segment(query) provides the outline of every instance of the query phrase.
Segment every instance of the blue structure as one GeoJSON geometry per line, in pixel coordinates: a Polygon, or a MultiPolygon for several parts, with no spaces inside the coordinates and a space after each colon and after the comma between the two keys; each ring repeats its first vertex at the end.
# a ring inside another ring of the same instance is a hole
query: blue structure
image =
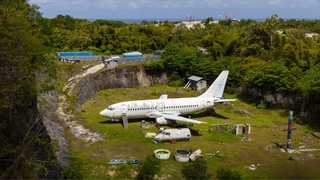
{"type": "Polygon", "coordinates": [[[138,52],[131,52],[127,53],[123,53],[122,56],[124,58],[138,58],[142,57],[142,53],[138,52]]]}
{"type": "Polygon", "coordinates": [[[80,57],[89,56],[93,56],[93,53],[91,52],[58,52],[58,55],[62,58],[66,58],[68,57],[79,56],[77,57],[82,56],[80,57]]]}
{"type": "Polygon", "coordinates": [[[91,52],[57,52],[58,56],[60,56],[62,62],[71,62],[71,63],[83,61],[101,61],[103,60],[103,56],[99,55],[93,55],[93,53],[91,52]]]}

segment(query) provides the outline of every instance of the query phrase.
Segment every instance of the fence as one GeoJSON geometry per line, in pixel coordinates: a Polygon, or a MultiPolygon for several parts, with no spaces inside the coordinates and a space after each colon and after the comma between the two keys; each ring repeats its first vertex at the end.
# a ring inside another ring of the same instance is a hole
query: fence
{"type": "MultiPolygon", "coordinates": [[[[105,60],[105,61],[109,58],[105,57],[96,55],[94,56],[75,56],[61,57],[61,61],[66,62],[81,62],[86,61],[84,62],[91,61],[101,61],[105,60]]],[[[136,58],[124,58],[122,57],[115,59],[119,64],[127,63],[138,62],[143,62],[151,60],[155,60],[160,58],[160,56],[148,55],[143,55],[142,57],[136,58]]]]}
{"type": "Polygon", "coordinates": [[[149,61],[152,60],[156,60],[160,58],[159,56],[147,55],[145,55],[139,58],[124,58],[122,57],[117,59],[117,61],[119,64],[126,63],[141,62],[149,61]]]}

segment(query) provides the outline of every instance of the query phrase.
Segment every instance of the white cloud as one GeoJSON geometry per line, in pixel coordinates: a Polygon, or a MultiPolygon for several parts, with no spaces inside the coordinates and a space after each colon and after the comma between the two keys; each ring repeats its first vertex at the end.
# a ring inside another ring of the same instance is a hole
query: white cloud
{"type": "Polygon", "coordinates": [[[277,5],[281,4],[281,1],[279,0],[271,0],[273,1],[268,1],[269,4],[273,6],[273,5],[277,5]]]}
{"type": "Polygon", "coordinates": [[[119,0],[107,0],[109,1],[103,0],[98,0],[100,1],[93,2],[93,4],[98,5],[99,8],[104,9],[121,9],[121,1],[119,0]]]}
{"type": "Polygon", "coordinates": [[[72,4],[75,5],[81,4],[81,2],[79,1],[72,1],[72,4]]]}
{"type": "Polygon", "coordinates": [[[130,2],[129,4],[131,8],[135,9],[139,9],[140,6],[136,3],[134,2],[130,2]]]}

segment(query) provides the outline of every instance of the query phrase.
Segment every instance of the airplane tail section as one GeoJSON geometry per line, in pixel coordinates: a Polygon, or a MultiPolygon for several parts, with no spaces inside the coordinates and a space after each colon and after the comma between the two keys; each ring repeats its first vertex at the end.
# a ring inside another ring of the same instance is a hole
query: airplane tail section
{"type": "Polygon", "coordinates": [[[220,74],[206,92],[205,92],[201,95],[197,97],[201,98],[205,98],[214,97],[221,98],[223,94],[227,79],[229,71],[227,70],[225,70],[220,73],[220,74]]]}

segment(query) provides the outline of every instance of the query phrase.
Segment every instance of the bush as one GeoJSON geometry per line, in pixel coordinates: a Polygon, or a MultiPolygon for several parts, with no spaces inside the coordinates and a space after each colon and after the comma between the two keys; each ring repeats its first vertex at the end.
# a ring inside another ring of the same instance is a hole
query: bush
{"type": "Polygon", "coordinates": [[[154,60],[152,61],[148,61],[145,63],[144,64],[144,69],[147,71],[155,72],[159,71],[163,71],[165,68],[163,64],[163,61],[159,60],[154,60]]]}
{"type": "Polygon", "coordinates": [[[70,166],[66,167],[63,168],[63,172],[62,173],[63,179],[83,179],[83,173],[82,175],[83,167],[83,163],[82,165],[81,160],[73,157],[72,159],[71,157],[71,162],[70,166]]]}
{"type": "Polygon", "coordinates": [[[139,165],[139,172],[136,178],[136,179],[151,180],[153,179],[156,173],[160,172],[161,168],[160,160],[149,155],[145,159],[145,161],[141,162],[139,165]]]}
{"type": "Polygon", "coordinates": [[[181,171],[182,174],[184,178],[188,180],[199,179],[208,179],[207,172],[207,168],[206,161],[203,160],[198,158],[192,164],[185,166],[187,165],[184,165],[181,171]]]}

